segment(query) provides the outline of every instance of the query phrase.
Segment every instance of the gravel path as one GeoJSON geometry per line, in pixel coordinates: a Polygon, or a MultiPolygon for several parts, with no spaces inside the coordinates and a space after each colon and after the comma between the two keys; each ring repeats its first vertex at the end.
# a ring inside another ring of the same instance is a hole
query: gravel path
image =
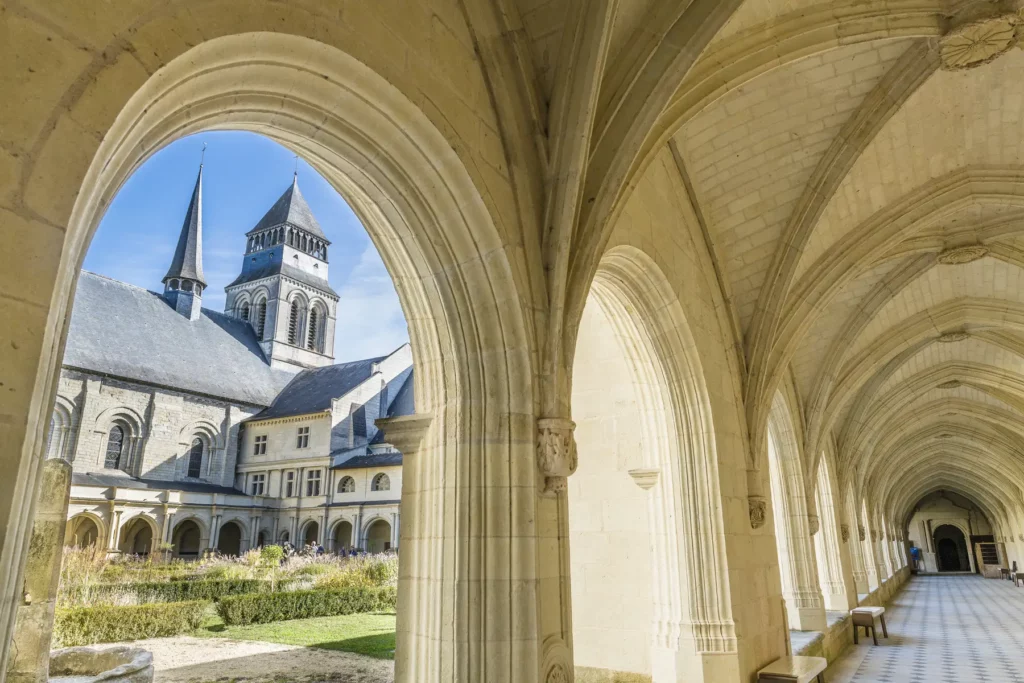
{"type": "Polygon", "coordinates": [[[382,660],[352,653],[261,642],[198,638],[179,636],[138,641],[134,644],[152,652],[154,657],[155,683],[177,683],[227,681],[299,681],[311,683],[322,681],[334,683],[393,683],[394,663],[390,660],[382,660]]]}

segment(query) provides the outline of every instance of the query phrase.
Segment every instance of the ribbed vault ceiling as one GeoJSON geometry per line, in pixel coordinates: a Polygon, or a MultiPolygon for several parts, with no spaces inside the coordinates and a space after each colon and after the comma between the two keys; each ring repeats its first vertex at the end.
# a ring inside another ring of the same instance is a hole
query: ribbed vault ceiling
{"type": "MultiPolygon", "coordinates": [[[[704,225],[743,353],[745,400],[754,457],[762,451],[773,399],[784,386],[792,398],[806,471],[812,475],[823,452],[833,447],[843,491],[870,492],[891,519],[904,518],[923,495],[952,489],[974,500],[997,522],[1024,501],[1020,447],[1024,410],[1024,134],[1024,50],[974,36],[972,25],[1020,20],[1018,3],[939,0],[745,0],[717,27],[693,66],[683,74],[646,138],[648,160],[667,146],[690,186],[686,189],[704,225]],[[969,55],[948,46],[959,31],[981,46],[969,55]]],[[[612,30],[601,105],[619,105],[630,76],[645,73],[637,58],[656,59],[664,36],[637,31],[654,16],[682,15],[680,3],[620,3],[612,30]]],[[[523,11],[565,15],[569,0],[543,3],[522,0],[523,11]]],[[[542,73],[551,56],[535,55],[542,73]]]]}

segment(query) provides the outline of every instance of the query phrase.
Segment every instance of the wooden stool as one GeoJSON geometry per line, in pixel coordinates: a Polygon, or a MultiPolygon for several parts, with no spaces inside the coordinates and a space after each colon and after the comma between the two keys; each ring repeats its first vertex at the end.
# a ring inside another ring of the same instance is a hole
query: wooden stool
{"type": "Polygon", "coordinates": [[[884,614],[885,611],[883,607],[859,607],[851,610],[851,614],[854,631],[854,643],[859,644],[858,629],[862,626],[865,630],[866,636],[869,628],[870,629],[874,644],[878,644],[874,621],[876,617],[880,620],[884,638],[888,637],[884,614]]]}
{"type": "Polygon", "coordinates": [[[1015,587],[1019,587],[1021,582],[1024,582],[1024,572],[1019,571],[1011,573],[1010,578],[1014,583],[1015,587]]]}
{"type": "Polygon", "coordinates": [[[758,682],[793,683],[810,683],[816,679],[819,683],[824,683],[823,673],[827,667],[827,659],[820,657],[793,656],[780,658],[758,672],[758,682]]]}

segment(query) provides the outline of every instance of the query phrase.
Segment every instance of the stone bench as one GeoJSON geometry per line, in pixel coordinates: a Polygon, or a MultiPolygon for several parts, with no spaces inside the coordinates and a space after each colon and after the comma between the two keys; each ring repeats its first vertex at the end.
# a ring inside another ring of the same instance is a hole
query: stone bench
{"type": "Polygon", "coordinates": [[[874,644],[878,645],[875,623],[876,618],[880,620],[884,638],[888,637],[884,614],[885,610],[883,607],[859,607],[851,610],[851,615],[854,631],[854,645],[859,644],[859,628],[864,628],[866,636],[869,628],[870,630],[874,644]]]}
{"type": "Polygon", "coordinates": [[[816,680],[820,683],[824,683],[823,673],[827,667],[827,659],[820,657],[791,656],[778,659],[758,672],[758,682],[810,683],[816,680]]]}

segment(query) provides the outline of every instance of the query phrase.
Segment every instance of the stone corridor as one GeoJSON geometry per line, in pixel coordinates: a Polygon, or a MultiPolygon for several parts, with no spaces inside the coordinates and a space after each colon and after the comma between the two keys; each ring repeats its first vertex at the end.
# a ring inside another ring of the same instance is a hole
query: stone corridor
{"type": "Polygon", "coordinates": [[[889,639],[883,638],[879,629],[879,646],[872,646],[870,637],[863,638],[828,670],[826,681],[830,683],[949,683],[969,681],[990,681],[1002,683],[1024,682],[1024,653],[1020,646],[1021,616],[1024,612],[1024,588],[1015,588],[1010,582],[963,575],[914,577],[886,610],[889,639]]]}

